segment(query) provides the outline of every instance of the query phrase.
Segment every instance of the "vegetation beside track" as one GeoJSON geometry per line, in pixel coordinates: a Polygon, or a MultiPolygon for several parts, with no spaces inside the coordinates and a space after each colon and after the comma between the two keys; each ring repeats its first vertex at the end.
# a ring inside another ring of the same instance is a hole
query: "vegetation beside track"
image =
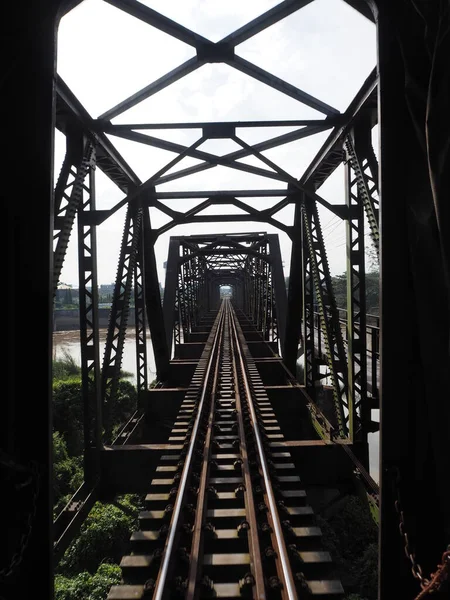
{"type": "MultiPolygon", "coordinates": [[[[125,554],[131,531],[136,528],[137,516],[142,507],[142,499],[135,495],[125,495],[115,499],[114,503],[96,503],[83,525],[79,535],[68,548],[55,570],[55,600],[104,600],[111,586],[119,582],[121,578],[120,559],[125,554]]],[[[81,389],[81,370],[72,357],[67,353],[64,358],[53,362],[53,466],[54,518],[62,510],[83,481],[83,413],[81,389]]],[[[117,398],[112,415],[113,435],[134,411],[136,404],[136,390],[127,378],[130,374],[122,373],[117,398]]]]}

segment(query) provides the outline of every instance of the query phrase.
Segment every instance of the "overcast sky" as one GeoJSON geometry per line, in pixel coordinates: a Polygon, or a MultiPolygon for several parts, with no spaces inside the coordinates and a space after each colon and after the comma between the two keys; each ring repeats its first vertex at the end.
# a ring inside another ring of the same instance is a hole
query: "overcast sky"
{"type": "MultiPolygon", "coordinates": [[[[94,118],[193,56],[194,49],[100,0],[86,0],[62,19],[59,27],[57,71],[94,118]]],[[[340,0],[316,0],[309,5],[238,46],[235,53],[261,67],[341,111],[345,109],[376,63],[375,26],[340,0]]],[[[148,123],[276,119],[325,118],[321,114],[224,64],[208,64],[113,119],[112,123],[148,123]]],[[[278,3],[270,0],[144,0],[143,3],[213,41],[217,41],[278,3]]],[[[260,189],[287,188],[281,182],[222,167],[215,168],[159,186],[157,191],[217,189],[260,189]]],[[[160,280],[164,283],[164,263],[170,235],[187,235],[206,232],[259,231],[279,233],[285,268],[288,272],[290,257],[290,242],[285,234],[266,224],[242,222],[178,226],[160,237],[155,246],[160,280]]],[[[111,283],[115,279],[125,216],[123,208],[98,228],[98,283],[111,283]]],[[[298,179],[328,135],[328,131],[264,152],[267,157],[298,179]]],[[[111,136],[112,141],[143,182],[176,156],[169,152],[111,136]]],[[[342,273],[346,266],[345,227],[329,210],[319,208],[332,275],[342,273]]],[[[97,169],[97,209],[109,209],[125,196],[101,171],[97,169]]],[[[344,172],[341,166],[318,191],[329,203],[344,203],[344,172]]],[[[74,231],[61,277],[62,282],[78,285],[76,235],[74,231]]],[[[200,130],[161,130],[147,133],[188,146],[201,136],[200,130]]],[[[248,129],[239,128],[236,134],[248,143],[254,143],[289,131],[294,128],[248,129]]],[[[210,140],[199,148],[219,155],[238,149],[231,140],[210,140]]],[[[55,182],[59,173],[65,150],[65,136],[55,131],[55,182]]],[[[199,202],[190,200],[175,201],[166,201],[173,209],[185,211],[199,202]]],[[[158,227],[168,221],[167,215],[151,209],[152,226],[158,227]]],[[[289,206],[275,216],[284,223],[291,224],[293,211],[289,206]]],[[[274,204],[278,199],[259,199],[249,203],[260,209],[274,204]]],[[[175,169],[199,163],[193,159],[184,159],[175,169]]],[[[266,167],[256,159],[243,159],[250,164],[266,167]]],[[[234,206],[227,212],[238,213],[234,206]]]]}

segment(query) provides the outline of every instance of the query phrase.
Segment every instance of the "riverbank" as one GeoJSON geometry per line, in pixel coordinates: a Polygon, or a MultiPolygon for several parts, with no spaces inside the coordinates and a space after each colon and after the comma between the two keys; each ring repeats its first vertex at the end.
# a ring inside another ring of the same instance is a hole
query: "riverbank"
{"type": "MultiPolygon", "coordinates": [[[[71,331],[80,329],[80,317],[78,309],[55,309],[53,313],[53,331],[71,331]]],[[[99,308],[98,313],[99,327],[104,328],[108,327],[111,308],[99,308]]],[[[133,307],[129,312],[128,319],[128,326],[135,327],[135,315],[133,307]]]]}

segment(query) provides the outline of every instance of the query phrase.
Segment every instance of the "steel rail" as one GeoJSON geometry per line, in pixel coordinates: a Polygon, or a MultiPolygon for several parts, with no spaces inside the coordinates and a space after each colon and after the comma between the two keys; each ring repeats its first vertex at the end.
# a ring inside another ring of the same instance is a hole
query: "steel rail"
{"type": "MultiPolygon", "coordinates": [[[[214,376],[212,388],[207,430],[203,454],[203,459],[202,468],[198,490],[198,500],[194,524],[190,555],[190,562],[188,579],[188,583],[185,600],[194,600],[197,589],[197,583],[203,538],[202,534],[206,511],[207,495],[207,488],[209,476],[213,431],[215,404],[218,386],[218,381],[221,362],[224,351],[223,345],[224,341],[224,326],[221,326],[218,335],[219,336],[217,357],[214,368],[214,376]]],[[[225,314],[222,323],[225,324],[225,314]]]]}
{"type": "Polygon", "coordinates": [[[297,600],[298,596],[291,568],[289,556],[287,551],[275,497],[272,486],[267,462],[257,416],[253,402],[252,391],[248,381],[246,366],[242,352],[241,345],[239,342],[240,338],[236,324],[236,317],[233,309],[231,306],[231,322],[235,335],[237,354],[243,376],[243,381],[248,401],[248,405],[252,420],[256,444],[269,506],[269,512],[272,522],[278,551],[278,555],[281,565],[281,573],[288,600],[297,600]]]}
{"type": "MultiPolygon", "coordinates": [[[[253,575],[255,579],[255,599],[262,600],[266,597],[265,590],[264,573],[258,532],[258,528],[252,484],[250,472],[249,458],[245,436],[242,401],[238,383],[239,379],[238,373],[236,352],[232,343],[230,343],[230,349],[232,358],[234,379],[235,379],[235,394],[237,413],[237,419],[239,430],[239,436],[241,440],[241,451],[243,466],[244,483],[246,490],[244,494],[244,498],[247,516],[250,526],[248,534],[249,548],[253,575]]],[[[229,316],[230,310],[230,303],[226,301],[228,312],[228,323],[230,320],[229,316]]]]}
{"type": "Polygon", "coordinates": [[[152,600],[162,600],[168,592],[167,578],[169,573],[169,569],[174,553],[175,540],[178,532],[185,494],[190,473],[193,461],[194,449],[199,431],[205,401],[208,391],[208,387],[207,383],[209,380],[218,345],[219,337],[218,333],[223,322],[224,313],[224,309],[222,304],[218,317],[218,324],[209,357],[203,382],[204,382],[195,421],[191,435],[177,495],[174,507],[171,521],[158,576],[156,583],[152,600]]]}

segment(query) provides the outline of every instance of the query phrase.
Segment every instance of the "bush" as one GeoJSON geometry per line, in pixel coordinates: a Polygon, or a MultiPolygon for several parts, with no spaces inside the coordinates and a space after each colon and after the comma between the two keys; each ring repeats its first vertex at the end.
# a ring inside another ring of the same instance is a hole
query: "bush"
{"type": "Polygon", "coordinates": [[[81,368],[76,362],[73,356],[65,349],[63,352],[64,359],[53,360],[52,365],[52,370],[53,380],[61,380],[69,378],[73,376],[81,376],[81,368]]]}
{"type": "Polygon", "coordinates": [[[347,600],[376,600],[378,593],[378,529],[370,515],[368,507],[364,505],[358,496],[348,496],[339,511],[327,518],[317,517],[318,524],[322,530],[324,548],[330,552],[336,567],[336,576],[341,579],[343,586],[348,592],[347,600]]]}
{"type": "Polygon", "coordinates": [[[111,410],[110,416],[112,427],[117,429],[124,425],[127,420],[137,408],[137,394],[135,386],[130,382],[125,379],[121,379],[119,382],[116,398],[111,410]]]}
{"type": "Polygon", "coordinates": [[[130,532],[137,527],[137,516],[141,508],[139,496],[127,495],[119,498],[117,504],[106,504],[99,502],[95,504],[82,526],[80,534],[70,545],[60,562],[58,568],[58,573],[65,575],[75,575],[83,571],[94,574],[100,564],[106,560],[118,563],[123,555],[128,551],[130,532]]]}
{"type": "Polygon", "coordinates": [[[377,600],[378,580],[378,544],[372,543],[367,548],[359,559],[356,560],[355,565],[355,575],[361,594],[369,600],[377,600]]]}
{"type": "Polygon", "coordinates": [[[53,481],[54,503],[54,514],[57,515],[67,503],[73,494],[81,484],[83,480],[83,469],[81,457],[70,457],[68,453],[66,443],[62,435],[58,432],[53,432],[53,481]]]}
{"type": "Polygon", "coordinates": [[[83,451],[83,411],[81,389],[81,377],[73,376],[64,380],[53,382],[53,426],[55,430],[63,434],[67,447],[67,451],[70,456],[79,456],[83,451]]]}
{"type": "Polygon", "coordinates": [[[87,572],[79,573],[76,577],[70,578],[60,575],[56,575],[55,580],[55,600],[104,600],[111,586],[120,583],[121,579],[121,568],[117,565],[103,563],[98,568],[95,574],[91,574],[87,572]]]}
{"type": "MultiPolygon", "coordinates": [[[[80,376],[73,376],[53,382],[53,425],[55,430],[63,433],[67,446],[69,456],[79,456],[83,451],[83,406],[81,380],[80,376]]],[[[137,403],[137,395],[136,390],[132,383],[124,379],[119,380],[116,398],[111,408],[110,417],[111,426],[113,430],[122,426],[135,410],[137,403]]]]}

